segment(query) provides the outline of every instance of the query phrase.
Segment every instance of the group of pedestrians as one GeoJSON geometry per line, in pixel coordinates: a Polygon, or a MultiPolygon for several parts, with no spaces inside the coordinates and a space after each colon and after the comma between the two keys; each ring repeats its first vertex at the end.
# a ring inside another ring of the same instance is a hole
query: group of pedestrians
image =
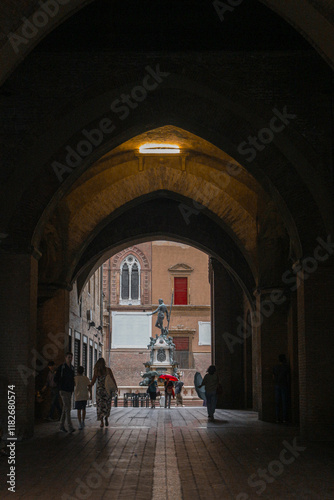
{"type": "MultiPolygon", "coordinates": [[[[85,427],[85,420],[87,400],[92,398],[92,386],[97,383],[96,397],[97,411],[97,418],[100,422],[100,427],[108,426],[111,407],[112,395],[106,388],[106,377],[110,377],[117,391],[117,385],[113,373],[106,365],[104,358],[100,358],[94,366],[94,375],[91,381],[84,374],[84,368],[80,366],[78,370],[78,375],[74,376],[74,368],[72,364],[73,354],[67,351],[65,358],[65,362],[56,369],[53,360],[49,364],[49,371],[45,385],[42,390],[43,393],[48,386],[51,391],[51,404],[47,419],[53,420],[54,409],[61,411],[60,422],[60,431],[71,433],[75,431],[71,419],[71,407],[72,393],[75,393],[75,402],[80,430],[85,427]],[[61,410],[57,396],[60,395],[63,405],[61,410]],[[65,419],[67,423],[67,430],[65,426],[65,419]]],[[[273,376],[275,383],[275,402],[276,422],[280,421],[280,410],[282,407],[282,419],[286,424],[288,416],[288,402],[289,368],[285,355],[279,355],[279,364],[273,368],[273,376]]],[[[210,365],[207,372],[198,388],[205,387],[205,398],[209,421],[213,421],[217,402],[217,397],[222,388],[214,365],[210,365]]],[[[161,398],[165,408],[171,408],[171,399],[176,397],[176,406],[183,406],[182,390],[183,382],[179,380],[175,385],[170,380],[165,382],[164,394],[161,398]]],[[[153,376],[148,386],[147,392],[150,396],[151,408],[154,409],[159,390],[157,382],[153,376]]]]}
{"type": "Polygon", "coordinates": [[[150,396],[151,408],[154,409],[157,397],[160,395],[160,406],[167,408],[171,408],[171,399],[176,397],[176,406],[183,406],[182,389],[184,383],[180,380],[176,382],[175,387],[171,380],[167,380],[164,385],[164,395],[161,395],[157,382],[153,376],[148,386],[147,392],[150,396]]]}
{"type": "MultiPolygon", "coordinates": [[[[205,395],[208,414],[208,418],[210,421],[214,421],[214,417],[217,401],[217,396],[221,388],[215,366],[211,365],[208,369],[206,374],[203,379],[202,383],[199,387],[205,386],[205,395]]],[[[172,381],[170,380],[165,382],[164,392],[164,396],[160,395],[160,404],[164,399],[164,404],[161,405],[169,409],[171,406],[171,399],[176,397],[176,406],[183,406],[182,390],[184,383],[180,380],[176,382],[175,387],[172,381]]],[[[148,386],[147,393],[150,395],[151,407],[154,410],[157,397],[160,393],[157,382],[153,376],[148,386]]]]}
{"type": "Polygon", "coordinates": [[[51,391],[51,404],[47,419],[53,421],[54,410],[57,409],[60,414],[60,431],[72,433],[75,431],[71,418],[72,394],[74,393],[76,410],[79,424],[78,428],[81,430],[85,427],[85,421],[87,400],[92,398],[92,387],[97,382],[96,396],[97,414],[97,418],[100,422],[100,427],[108,426],[108,419],[110,415],[112,395],[106,388],[106,379],[108,375],[113,382],[117,391],[117,385],[111,369],[107,367],[104,358],[100,358],[96,363],[94,367],[94,374],[91,381],[84,374],[84,369],[82,366],[78,367],[78,373],[75,377],[74,368],[72,364],[73,354],[68,351],[65,356],[65,361],[56,370],[54,362],[49,362],[49,371],[45,385],[42,390],[43,392],[49,387],[51,391]],[[62,401],[62,409],[60,408],[59,399],[59,395],[62,401]],[[67,425],[65,429],[65,420],[67,425]]]}

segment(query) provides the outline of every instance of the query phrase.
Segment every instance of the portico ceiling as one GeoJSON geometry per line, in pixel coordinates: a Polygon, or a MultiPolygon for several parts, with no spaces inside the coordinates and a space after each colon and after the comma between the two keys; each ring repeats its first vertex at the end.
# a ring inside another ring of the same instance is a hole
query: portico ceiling
{"type": "MultiPolygon", "coordinates": [[[[0,24],[2,36],[0,40],[0,85],[5,80],[32,49],[50,32],[78,11],[94,0],[60,0],[55,2],[57,13],[49,16],[46,23],[42,23],[40,27],[15,50],[13,50],[13,44],[10,40],[10,36],[22,36],[22,19],[32,20],[34,15],[40,8],[40,2],[36,0],[2,0],[0,7],[0,24]]],[[[334,67],[334,5],[326,0],[258,0],[263,4],[270,8],[290,24],[318,51],[328,64],[334,67]]]]}
{"type": "MultiPolygon", "coordinates": [[[[264,153],[249,163],[240,147],[251,132],[254,137],[260,132],[273,134],[269,127],[275,118],[277,97],[274,104],[259,104],[258,96],[273,94],[272,81],[267,81],[268,89],[257,91],[256,81],[247,83],[253,65],[252,54],[242,61],[245,73],[228,82],[226,77],[233,63],[233,75],[239,68],[234,54],[221,63],[213,49],[209,56],[201,53],[191,60],[186,53],[176,57],[170,52],[166,72],[173,75],[154,91],[126,121],[119,117],[116,133],[93,150],[75,171],[68,167],[69,177],[57,179],[51,167],[55,160],[65,162],[66,151],[77,147],[85,130],[96,130],[117,96],[136,88],[143,78],[142,69],[148,66],[145,51],[123,57],[123,52],[106,54],[98,47],[101,63],[87,61],[84,73],[75,72],[77,82],[66,68],[66,50],[54,56],[55,70],[45,63],[48,54],[35,51],[11,78],[15,92],[9,95],[9,106],[17,106],[15,99],[19,96],[22,114],[28,125],[22,136],[19,153],[5,164],[1,229],[9,235],[2,248],[27,252],[31,246],[42,254],[39,267],[41,282],[71,282],[88,263],[93,268],[93,248],[103,230],[107,248],[106,228],[112,229],[111,222],[122,213],[135,213],[134,206],[146,197],[158,204],[159,196],[171,196],[175,207],[189,204],[190,215],[205,214],[226,234],[249,267],[256,281],[263,261],[258,242],[266,240],[274,247],[276,241],[290,240],[293,258],[300,258],[302,251],[301,241],[311,244],[314,238],[332,220],[327,209],[330,188],[315,171],[328,175],[321,161],[301,132],[292,126],[278,133],[264,153]],[[161,155],[140,157],[138,147],[147,142],[178,144],[182,152],[172,157],[161,155]],[[20,85],[21,81],[32,81],[36,95],[30,95],[28,86],[20,85]],[[29,78],[20,79],[21,73],[29,78]]],[[[46,24],[20,44],[20,50],[16,52],[6,34],[20,34],[22,15],[31,20],[42,4],[33,0],[14,3],[4,0],[0,8],[0,20],[5,35],[0,43],[0,78],[4,80],[48,33],[91,1],[79,0],[54,2],[60,9],[46,24]]],[[[300,32],[331,65],[334,60],[333,9],[325,2],[307,0],[283,1],[270,0],[261,2],[277,12],[300,32]]],[[[279,113],[294,115],[283,92],[279,113]]],[[[156,69],[165,64],[166,51],[154,64],[156,69]]],[[[82,66],[74,48],[73,65],[82,66]]],[[[279,66],[280,54],[274,50],[276,61],[267,63],[279,66]]],[[[325,106],[327,99],[323,95],[316,104],[325,106]]],[[[169,236],[180,234],[169,227],[169,236]]],[[[58,49],[53,39],[52,51],[58,49]]],[[[288,257],[284,246],[284,259],[288,257]]]]}

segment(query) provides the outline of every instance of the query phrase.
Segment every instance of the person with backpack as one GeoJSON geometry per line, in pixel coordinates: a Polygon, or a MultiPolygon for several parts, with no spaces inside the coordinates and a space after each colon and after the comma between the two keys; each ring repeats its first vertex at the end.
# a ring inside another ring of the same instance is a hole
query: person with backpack
{"type": "Polygon", "coordinates": [[[63,406],[62,412],[60,420],[60,426],[59,430],[66,433],[66,432],[73,433],[75,430],[72,423],[71,418],[71,402],[72,394],[74,390],[74,368],[71,363],[73,358],[73,354],[71,352],[67,352],[65,356],[65,362],[59,366],[55,375],[54,379],[59,388],[59,393],[62,400],[63,406]],[[67,431],[64,425],[66,417],[68,429],[67,431]]]}
{"type": "Polygon", "coordinates": [[[173,400],[175,396],[173,382],[170,380],[166,383],[165,390],[165,408],[170,408],[171,404],[171,399],[173,396],[173,400]]]}

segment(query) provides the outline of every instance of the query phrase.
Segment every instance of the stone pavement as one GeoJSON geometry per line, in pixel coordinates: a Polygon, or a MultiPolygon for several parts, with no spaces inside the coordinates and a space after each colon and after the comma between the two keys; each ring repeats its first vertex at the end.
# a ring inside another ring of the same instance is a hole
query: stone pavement
{"type": "MultiPolygon", "coordinates": [[[[33,439],[16,444],[16,493],[8,492],[6,483],[9,466],[7,458],[0,458],[0,498],[41,499],[51,500],[56,499],[169,500],[206,500],[291,499],[306,500],[317,499],[321,500],[334,499],[334,444],[299,443],[297,427],[259,422],[255,412],[243,411],[217,410],[215,423],[207,422],[205,407],[191,408],[152,409],[140,408],[112,408],[109,428],[99,429],[95,409],[88,409],[86,428],[71,435],[58,432],[58,423],[48,423],[37,425],[33,439]]],[[[72,419],[77,429],[77,419],[72,419]]]]}

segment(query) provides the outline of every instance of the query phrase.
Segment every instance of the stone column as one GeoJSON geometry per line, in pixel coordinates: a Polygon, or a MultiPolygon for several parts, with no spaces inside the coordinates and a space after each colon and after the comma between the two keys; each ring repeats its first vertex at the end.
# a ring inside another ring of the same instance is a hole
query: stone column
{"type": "Polygon", "coordinates": [[[334,332],[333,328],[334,308],[334,267],[324,267],[314,264],[313,269],[303,270],[298,273],[297,280],[298,328],[299,356],[300,415],[300,425],[302,437],[309,440],[317,440],[334,441],[334,383],[333,379],[334,351],[334,332]]]}
{"type": "Polygon", "coordinates": [[[43,289],[43,298],[39,294],[40,303],[38,309],[38,318],[37,349],[46,361],[53,361],[57,364],[64,362],[64,357],[65,353],[68,349],[69,335],[69,315],[70,293],[68,289],[60,288],[50,290],[50,296],[45,298],[45,289],[43,289]]]}
{"type": "Polygon", "coordinates": [[[36,322],[37,300],[38,265],[36,258],[31,255],[23,254],[9,254],[2,252],[0,258],[0,294],[1,328],[0,345],[1,355],[0,360],[1,406],[1,412],[0,416],[4,427],[4,432],[7,433],[7,417],[8,385],[14,385],[16,408],[16,434],[24,439],[33,436],[35,393],[35,362],[34,349],[36,342],[36,322]]]}
{"type": "MultiPolygon", "coordinates": [[[[44,286],[39,288],[39,303],[37,321],[36,356],[37,360],[36,365],[36,389],[39,390],[44,386],[48,372],[48,362],[53,360],[57,366],[64,362],[65,353],[69,348],[69,315],[70,293],[68,289],[64,288],[56,288],[52,286],[44,286]]],[[[39,419],[45,417],[49,409],[50,401],[48,396],[45,401],[37,406],[36,416],[39,419]]]]}
{"type": "Polygon", "coordinates": [[[244,407],[244,388],[243,365],[243,339],[236,333],[242,322],[243,310],[243,298],[241,288],[236,285],[230,275],[219,261],[211,258],[211,283],[212,305],[213,333],[213,364],[216,365],[219,377],[223,387],[223,394],[218,400],[217,408],[240,408],[244,407]]]}
{"type": "Polygon", "coordinates": [[[254,345],[253,354],[255,357],[256,367],[257,407],[259,414],[259,419],[270,422],[275,421],[275,401],[274,392],[273,369],[274,365],[278,364],[278,357],[281,353],[287,355],[288,348],[287,314],[289,303],[289,299],[283,289],[273,288],[263,289],[256,289],[254,294],[256,298],[256,310],[253,314],[252,323],[254,334],[254,345]]]}

